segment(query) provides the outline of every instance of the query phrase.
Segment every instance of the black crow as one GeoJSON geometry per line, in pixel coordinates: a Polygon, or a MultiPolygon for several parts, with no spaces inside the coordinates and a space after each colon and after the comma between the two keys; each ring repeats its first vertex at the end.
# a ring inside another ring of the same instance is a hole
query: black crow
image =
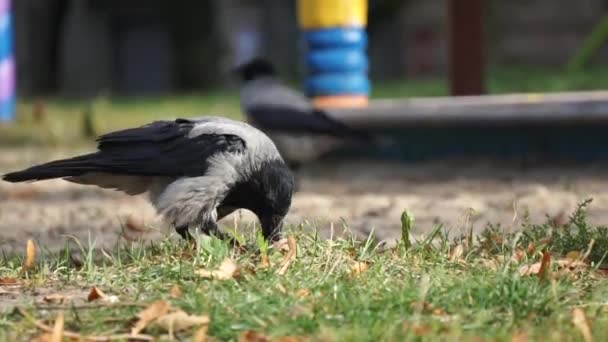
{"type": "Polygon", "coordinates": [[[255,58],[233,69],[234,73],[238,75],[243,83],[240,96],[241,107],[247,118],[248,122],[267,133],[275,143],[281,154],[290,167],[295,170],[303,164],[310,162],[342,146],[352,143],[369,143],[373,142],[369,134],[350,127],[330,117],[321,109],[315,108],[311,102],[304,95],[285,85],[278,79],[275,69],[270,62],[262,58],[255,58]]]}
{"type": "Polygon", "coordinates": [[[98,150],[92,153],[47,163],[4,175],[3,179],[10,182],[36,181],[57,178],[62,178],[71,182],[115,189],[134,195],[148,192],[152,203],[183,238],[190,238],[188,230],[192,227],[200,227],[203,232],[223,236],[218,229],[217,221],[237,209],[244,208],[256,214],[260,221],[264,237],[268,239],[277,239],[283,220],[290,207],[294,184],[294,178],[272,141],[262,132],[246,123],[218,117],[201,117],[203,118],[156,121],[140,127],[111,132],[98,138],[98,150]]]}

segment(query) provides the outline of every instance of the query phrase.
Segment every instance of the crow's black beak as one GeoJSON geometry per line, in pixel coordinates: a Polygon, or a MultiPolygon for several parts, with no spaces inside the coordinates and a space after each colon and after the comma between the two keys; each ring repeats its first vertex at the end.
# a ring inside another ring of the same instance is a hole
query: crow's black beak
{"type": "Polygon", "coordinates": [[[278,240],[280,238],[280,234],[283,226],[283,216],[270,216],[268,217],[264,217],[260,218],[262,229],[263,234],[265,239],[272,241],[278,240]]]}

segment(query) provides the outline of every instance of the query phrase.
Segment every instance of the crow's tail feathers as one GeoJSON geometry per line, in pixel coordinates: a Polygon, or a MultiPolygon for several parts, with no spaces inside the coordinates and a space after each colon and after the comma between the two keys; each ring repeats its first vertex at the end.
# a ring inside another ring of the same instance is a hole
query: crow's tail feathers
{"type": "Polygon", "coordinates": [[[81,175],[87,172],[95,171],[99,168],[95,165],[95,161],[97,154],[93,153],[72,158],[54,161],[47,163],[30,167],[24,170],[10,173],[3,175],[2,179],[9,182],[17,182],[36,181],[77,176],[81,175]]]}

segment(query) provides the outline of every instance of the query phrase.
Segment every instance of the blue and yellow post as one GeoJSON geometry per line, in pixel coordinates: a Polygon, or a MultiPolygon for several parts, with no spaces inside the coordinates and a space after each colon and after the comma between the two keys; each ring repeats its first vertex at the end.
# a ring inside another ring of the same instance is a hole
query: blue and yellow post
{"type": "Polygon", "coordinates": [[[15,63],[13,51],[13,28],[11,12],[11,0],[0,0],[0,122],[10,121],[14,119],[15,111],[16,98],[15,91],[15,63]]]}
{"type": "Polygon", "coordinates": [[[359,107],[367,105],[370,91],[370,82],[368,76],[369,63],[367,55],[367,35],[366,30],[368,5],[366,0],[298,0],[298,18],[305,42],[305,58],[306,71],[305,90],[316,106],[325,108],[332,107],[359,107]]]}

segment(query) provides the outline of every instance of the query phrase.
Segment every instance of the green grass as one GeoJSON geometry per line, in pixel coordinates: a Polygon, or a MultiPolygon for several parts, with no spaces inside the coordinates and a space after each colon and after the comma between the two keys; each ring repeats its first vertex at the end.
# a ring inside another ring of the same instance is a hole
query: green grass
{"type": "MultiPolygon", "coordinates": [[[[585,206],[589,203],[583,203],[565,226],[556,227],[549,224],[536,226],[524,225],[522,233],[505,233],[498,227],[490,227],[481,235],[448,241],[440,227],[424,240],[407,245],[408,237],[394,248],[381,248],[371,239],[356,241],[347,234],[341,238],[322,240],[308,229],[292,228],[289,233],[297,240],[297,257],[283,276],[275,273],[286,252],[257,242],[258,248],[235,249],[216,239],[200,238],[195,249],[183,242],[169,238],[151,245],[120,246],[113,251],[97,255],[90,249],[85,247],[83,261],[75,266],[69,252],[40,255],[37,269],[23,272],[21,257],[5,257],[0,265],[0,277],[14,277],[23,281],[22,294],[44,288],[56,293],[97,286],[107,294],[118,296],[122,304],[86,307],[63,305],[51,307],[27,297],[18,305],[36,319],[51,325],[60,308],[65,313],[66,329],[85,334],[115,334],[129,331],[141,306],[124,306],[130,303],[144,305],[163,299],[190,314],[209,315],[211,319],[208,334],[217,340],[236,340],[245,331],[255,331],[275,338],[289,336],[325,341],[469,340],[509,341],[516,334],[523,333],[531,340],[582,341],[581,331],[572,323],[574,308],[585,311],[595,341],[608,339],[607,301],[608,287],[607,275],[596,268],[602,264],[608,250],[606,228],[588,226],[585,222],[585,206]],[[558,270],[555,262],[546,278],[535,275],[521,276],[521,266],[538,262],[545,251],[551,252],[554,261],[575,250],[589,267],[570,271],[558,270]],[[227,257],[235,259],[240,269],[239,277],[227,280],[203,279],[194,273],[200,269],[214,269],[227,257]],[[260,251],[267,251],[272,267],[262,268],[260,251]],[[364,262],[370,268],[358,274],[352,271],[356,262],[364,262]],[[170,297],[171,288],[176,285],[182,290],[178,298],[170,297]]],[[[40,333],[30,321],[15,311],[0,315],[0,327],[20,337],[29,337],[40,333]]],[[[157,336],[166,333],[158,327],[151,326],[144,333],[157,336]]],[[[195,329],[177,333],[178,337],[186,341],[195,329]]],[[[412,222],[407,218],[404,222],[404,232],[412,222]]],[[[248,233],[248,241],[256,241],[254,233],[248,233]]]]}
{"type": "MultiPolygon", "coordinates": [[[[19,103],[16,123],[12,125],[0,126],[0,145],[11,146],[28,144],[69,146],[75,143],[91,142],[91,137],[86,138],[85,113],[90,112],[93,124],[93,135],[145,123],[155,119],[212,114],[238,118],[242,118],[236,89],[220,91],[163,97],[135,98],[111,98],[101,96],[90,101],[82,101],[51,98],[39,101],[45,105],[37,106],[36,101],[27,99],[19,103]]],[[[546,92],[576,90],[608,89],[608,66],[595,66],[582,71],[568,71],[564,69],[533,67],[506,67],[490,68],[488,72],[488,93],[537,92],[546,92]]],[[[374,83],[372,97],[379,98],[417,97],[426,96],[444,96],[449,94],[446,78],[436,77],[428,79],[416,79],[374,83]]]]}

